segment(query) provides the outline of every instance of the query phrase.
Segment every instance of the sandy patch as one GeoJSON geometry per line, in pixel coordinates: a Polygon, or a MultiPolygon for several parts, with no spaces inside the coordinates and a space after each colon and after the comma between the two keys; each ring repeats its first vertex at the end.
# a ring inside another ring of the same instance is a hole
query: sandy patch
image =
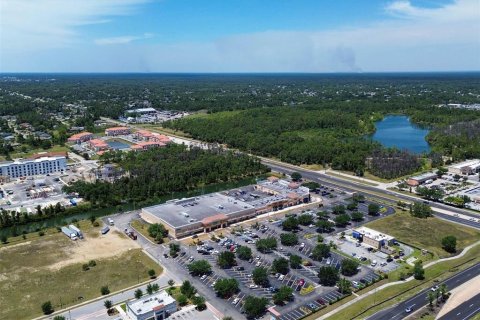
{"type": "Polygon", "coordinates": [[[50,269],[54,269],[56,270],[68,265],[78,263],[86,263],[90,260],[92,260],[117,256],[131,249],[140,248],[136,241],[134,241],[117,231],[112,230],[105,235],[97,236],[90,236],[86,235],[85,239],[76,241],[70,246],[63,249],[69,258],[58,262],[49,266],[50,269]]]}
{"type": "Polygon", "coordinates": [[[14,248],[23,246],[31,244],[31,241],[25,241],[27,242],[22,242],[17,244],[4,246],[0,248],[0,252],[6,250],[8,250],[14,248]]]}
{"type": "Polygon", "coordinates": [[[437,319],[451,311],[464,302],[472,298],[478,294],[478,288],[480,281],[480,275],[451,290],[451,295],[443,307],[437,315],[436,319],[437,319]]]}

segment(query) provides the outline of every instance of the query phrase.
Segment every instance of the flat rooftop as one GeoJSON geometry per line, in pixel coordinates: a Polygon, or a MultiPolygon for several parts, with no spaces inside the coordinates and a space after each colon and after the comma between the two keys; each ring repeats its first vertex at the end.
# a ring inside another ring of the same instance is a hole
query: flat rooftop
{"type": "Polygon", "coordinates": [[[394,239],[395,238],[391,236],[363,226],[360,227],[353,230],[356,231],[365,236],[371,239],[374,239],[378,241],[385,240],[389,241],[394,239]]]}
{"type": "Polygon", "coordinates": [[[17,159],[13,161],[6,161],[0,162],[0,165],[16,164],[20,164],[36,162],[51,161],[63,159],[67,159],[66,158],[65,156],[53,156],[51,157],[47,156],[43,156],[38,158],[32,159],[17,159]]]}
{"type": "Polygon", "coordinates": [[[220,193],[211,193],[203,196],[173,200],[163,204],[149,207],[142,209],[146,212],[157,217],[173,227],[176,228],[196,223],[202,222],[203,219],[223,214],[227,216],[234,213],[254,209],[254,206],[248,203],[220,193]]]}
{"type": "Polygon", "coordinates": [[[136,315],[140,315],[151,311],[157,307],[170,305],[171,303],[175,302],[175,299],[169,295],[166,291],[160,291],[160,292],[150,295],[141,298],[127,303],[130,308],[136,315]]]}
{"type": "Polygon", "coordinates": [[[429,172],[419,175],[410,177],[410,179],[417,180],[423,180],[428,179],[432,177],[436,177],[437,175],[435,173],[431,172],[429,172]]]}
{"type": "Polygon", "coordinates": [[[472,160],[469,160],[456,164],[449,166],[452,168],[460,169],[464,167],[475,166],[479,166],[480,164],[480,160],[476,159],[472,160]]]}

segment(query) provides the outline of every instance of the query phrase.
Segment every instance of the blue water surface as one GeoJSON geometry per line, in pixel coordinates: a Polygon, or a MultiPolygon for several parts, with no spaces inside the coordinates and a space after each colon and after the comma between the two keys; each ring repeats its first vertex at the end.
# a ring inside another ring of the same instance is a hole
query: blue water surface
{"type": "Polygon", "coordinates": [[[393,115],[388,115],[383,120],[376,122],[376,132],[371,137],[372,139],[381,143],[387,147],[396,147],[402,150],[406,149],[414,153],[430,152],[430,148],[425,138],[429,131],[428,129],[423,129],[411,123],[409,118],[407,116],[393,115]]]}

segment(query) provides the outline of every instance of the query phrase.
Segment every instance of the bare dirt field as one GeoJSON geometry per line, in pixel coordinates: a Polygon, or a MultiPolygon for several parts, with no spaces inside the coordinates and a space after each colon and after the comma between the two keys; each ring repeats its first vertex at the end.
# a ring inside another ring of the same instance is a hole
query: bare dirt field
{"type": "Polygon", "coordinates": [[[87,234],[83,240],[76,241],[73,245],[64,247],[62,249],[65,254],[70,258],[67,259],[63,259],[49,266],[52,269],[57,269],[72,264],[93,260],[118,256],[127,251],[133,249],[141,247],[137,243],[118,231],[111,231],[105,235],[102,235],[98,237],[92,237],[87,234]]]}
{"type": "Polygon", "coordinates": [[[149,279],[148,272],[152,268],[158,276],[163,270],[141,250],[136,242],[117,231],[112,230],[105,235],[100,235],[100,227],[93,227],[89,221],[81,221],[79,225],[85,236],[84,240],[72,241],[62,233],[50,230],[41,237],[34,237],[29,234],[24,242],[0,247],[0,319],[30,319],[41,315],[41,304],[49,300],[56,310],[100,296],[100,288],[107,285],[111,292],[118,291],[149,279]],[[95,264],[86,269],[82,267],[91,260],[95,260],[95,264]]]}

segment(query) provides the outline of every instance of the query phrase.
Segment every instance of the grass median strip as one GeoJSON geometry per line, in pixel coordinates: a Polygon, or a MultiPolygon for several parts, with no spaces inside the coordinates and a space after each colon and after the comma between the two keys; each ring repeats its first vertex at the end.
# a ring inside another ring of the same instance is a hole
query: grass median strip
{"type": "Polygon", "coordinates": [[[353,319],[359,315],[363,318],[373,314],[378,311],[384,309],[402,301],[422,290],[434,284],[433,279],[441,281],[451,276],[456,272],[460,271],[480,261],[480,245],[477,245],[469,250],[464,256],[457,259],[442,262],[425,269],[425,280],[420,281],[415,280],[392,286],[378,291],[371,295],[357,302],[351,306],[329,317],[329,319],[337,320],[353,319]],[[393,297],[399,295],[392,300],[384,301],[389,297],[393,297]],[[367,308],[369,311],[362,314],[367,308]],[[385,301],[384,304],[380,302],[385,301]]]}

